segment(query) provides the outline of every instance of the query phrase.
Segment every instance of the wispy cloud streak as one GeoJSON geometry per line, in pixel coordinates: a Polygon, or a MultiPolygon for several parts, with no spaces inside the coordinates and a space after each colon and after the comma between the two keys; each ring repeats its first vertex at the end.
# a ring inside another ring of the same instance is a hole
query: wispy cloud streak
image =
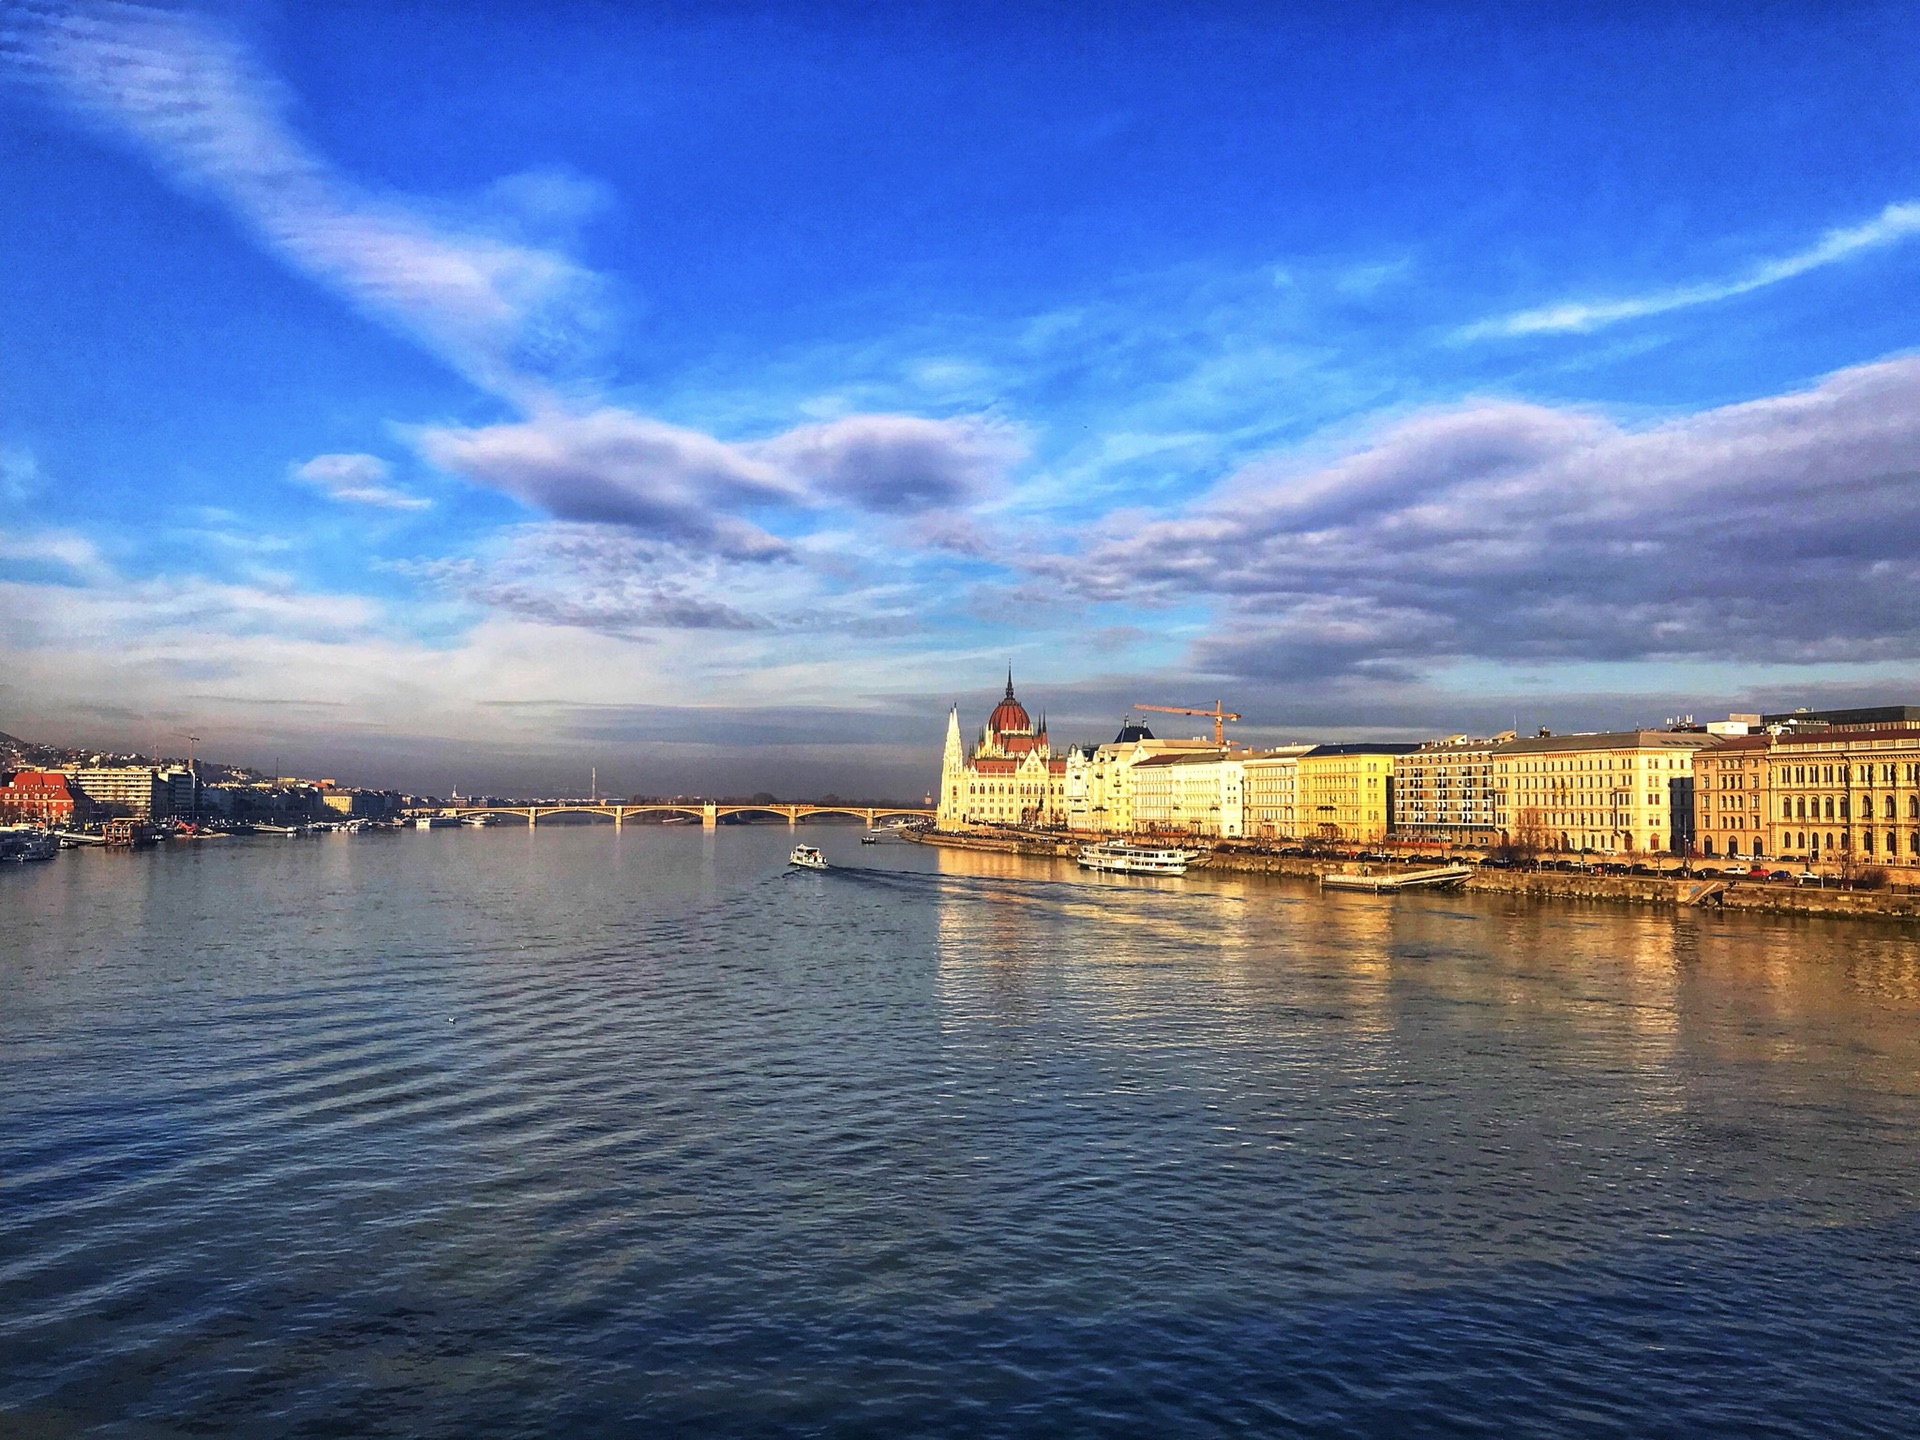
{"type": "Polygon", "coordinates": [[[50,94],[97,127],[137,147],[181,187],[214,197],[291,263],[348,296],[364,312],[412,334],[484,389],[526,400],[543,378],[588,351],[605,325],[606,297],[602,278],[559,252],[521,243],[480,223],[454,224],[413,200],[377,192],[342,175],[300,139],[287,120],[292,98],[239,41],[191,12],[124,3],[73,5],[0,0],[0,73],[50,94]]]}
{"type": "Polygon", "coordinates": [[[290,470],[292,478],[317,489],[336,501],[400,510],[423,510],[431,507],[429,501],[397,490],[386,484],[392,468],[373,454],[322,454],[290,470]]]}
{"type": "Polygon", "coordinates": [[[1550,333],[1586,333],[1618,323],[1737,297],[1799,276],[1868,251],[1884,248],[1920,235],[1920,202],[1891,203],[1877,216],[1863,224],[1830,230],[1809,248],[1758,264],[1737,277],[1658,290],[1643,295],[1607,300],[1563,302],[1476,324],[1461,332],[1463,338],[1513,337],[1550,333]]]}

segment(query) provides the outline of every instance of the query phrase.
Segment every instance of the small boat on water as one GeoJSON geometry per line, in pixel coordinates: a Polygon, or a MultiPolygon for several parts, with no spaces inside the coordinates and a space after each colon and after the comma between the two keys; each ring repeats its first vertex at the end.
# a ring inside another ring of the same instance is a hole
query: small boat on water
{"type": "Polygon", "coordinates": [[[1082,846],[1077,861],[1082,868],[1115,873],[1184,875],[1190,862],[1197,857],[1197,852],[1174,847],[1156,847],[1135,845],[1122,842],[1110,842],[1102,844],[1082,846]]]}
{"type": "Polygon", "coordinates": [[[789,865],[810,869],[823,871],[830,868],[821,852],[815,847],[805,844],[794,847],[789,856],[789,865]]]}
{"type": "Polygon", "coordinates": [[[874,831],[868,831],[859,838],[862,845],[873,845],[878,844],[883,837],[880,832],[874,831]]]}

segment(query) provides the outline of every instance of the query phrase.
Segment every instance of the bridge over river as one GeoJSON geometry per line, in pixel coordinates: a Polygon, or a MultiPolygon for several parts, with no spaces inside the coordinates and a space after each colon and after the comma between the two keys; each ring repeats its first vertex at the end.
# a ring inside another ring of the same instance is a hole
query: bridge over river
{"type": "Polygon", "coordinates": [[[407,810],[408,817],[436,816],[463,819],[470,816],[510,816],[523,818],[530,827],[556,815],[577,815],[609,818],[617,828],[633,817],[664,815],[680,815],[699,820],[707,828],[714,828],[722,818],[737,815],[766,815],[784,818],[791,827],[803,820],[828,814],[863,820],[870,829],[884,819],[905,818],[932,820],[936,811],[925,808],[802,803],[725,803],[711,802],[620,804],[605,802],[552,802],[548,803],[481,805],[456,804],[407,810]]]}

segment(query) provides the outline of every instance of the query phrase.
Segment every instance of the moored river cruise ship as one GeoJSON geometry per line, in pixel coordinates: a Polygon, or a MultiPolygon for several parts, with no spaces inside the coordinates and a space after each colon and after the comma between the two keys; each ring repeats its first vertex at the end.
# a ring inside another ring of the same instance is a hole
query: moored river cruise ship
{"type": "Polygon", "coordinates": [[[1183,875],[1197,852],[1174,847],[1151,847],[1118,842],[1083,846],[1079,853],[1078,862],[1082,868],[1119,873],[1183,875]]]}

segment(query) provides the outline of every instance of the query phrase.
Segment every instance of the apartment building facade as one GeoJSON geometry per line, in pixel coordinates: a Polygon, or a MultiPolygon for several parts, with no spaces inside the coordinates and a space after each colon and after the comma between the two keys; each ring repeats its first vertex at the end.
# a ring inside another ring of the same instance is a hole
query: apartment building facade
{"type": "Polygon", "coordinates": [[[1756,859],[1780,853],[1767,833],[1771,795],[1770,736],[1761,734],[1722,739],[1693,753],[1694,831],[1690,848],[1707,857],[1744,857],[1756,859]]]}
{"type": "Polygon", "coordinates": [[[1426,742],[1396,760],[1394,771],[1395,812],[1393,839],[1409,842],[1454,845],[1492,845],[1502,838],[1496,810],[1495,754],[1515,737],[1511,731],[1489,738],[1472,738],[1461,734],[1426,742]]]}
{"type": "Polygon", "coordinates": [[[1312,744],[1296,744],[1251,753],[1243,763],[1244,788],[1243,795],[1245,832],[1249,837],[1259,839],[1290,840],[1301,837],[1299,810],[1299,758],[1315,748],[1312,744]]]}
{"type": "Polygon", "coordinates": [[[1772,738],[1761,802],[1769,820],[1764,830],[1772,856],[1814,864],[1847,861],[1880,864],[1920,865],[1920,727],[1897,723],[1879,727],[1867,726],[1784,732],[1772,738]]]}
{"type": "Polygon", "coordinates": [[[1675,834],[1693,828],[1694,753],[1719,741],[1703,731],[1637,730],[1621,732],[1537,736],[1511,741],[1494,751],[1495,816],[1497,829],[1509,840],[1543,849],[1611,853],[1659,852],[1677,848],[1675,834]]]}
{"type": "Polygon", "coordinates": [[[1245,836],[1245,752],[1205,750],[1152,754],[1133,765],[1132,821],[1134,830],[1151,833],[1177,833],[1206,838],[1235,839],[1245,836]]]}
{"type": "Polygon", "coordinates": [[[1398,760],[1419,747],[1412,743],[1360,742],[1317,746],[1298,758],[1298,794],[1303,840],[1367,844],[1384,842],[1394,821],[1394,769],[1398,760]]]}

